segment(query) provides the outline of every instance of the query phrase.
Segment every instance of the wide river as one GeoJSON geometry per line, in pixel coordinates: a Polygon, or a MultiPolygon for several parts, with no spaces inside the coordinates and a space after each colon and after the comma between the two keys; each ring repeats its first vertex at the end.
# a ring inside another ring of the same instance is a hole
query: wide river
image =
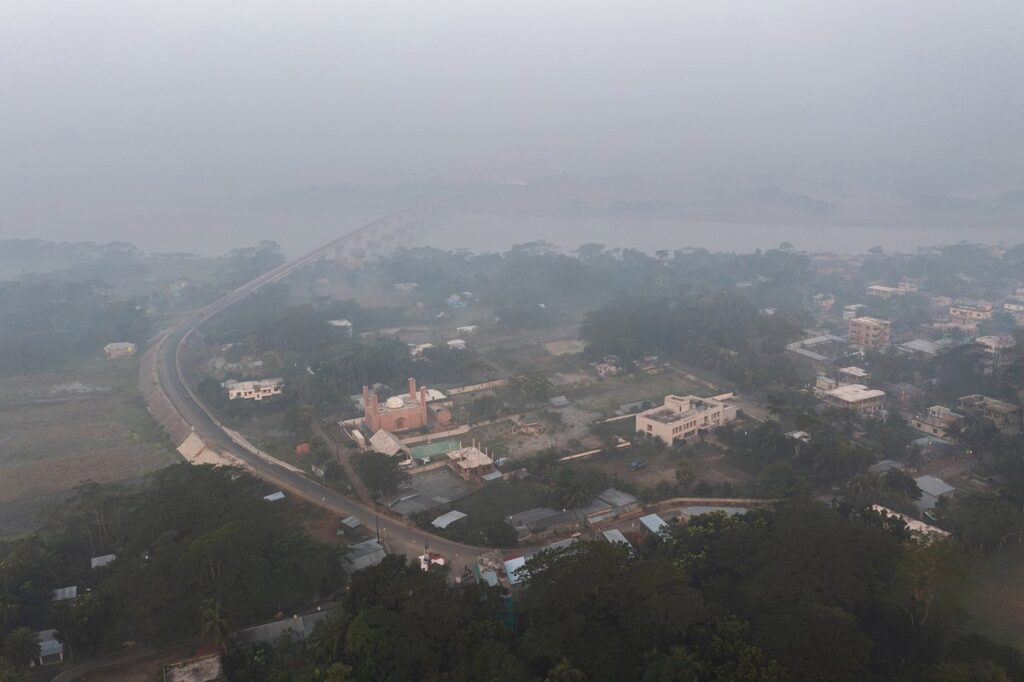
{"type": "Polygon", "coordinates": [[[923,247],[957,243],[961,241],[1010,246],[1024,243],[1024,228],[944,228],[814,225],[755,224],[661,219],[622,219],[541,217],[494,215],[457,215],[449,218],[441,225],[423,236],[422,243],[446,249],[464,248],[476,252],[504,251],[514,244],[544,239],[564,250],[571,250],[584,243],[593,242],[612,247],[635,248],[649,253],[659,249],[704,248],[713,251],[749,252],[776,248],[783,242],[790,242],[796,249],[815,252],[858,253],[879,245],[887,251],[910,252],[923,247]]]}

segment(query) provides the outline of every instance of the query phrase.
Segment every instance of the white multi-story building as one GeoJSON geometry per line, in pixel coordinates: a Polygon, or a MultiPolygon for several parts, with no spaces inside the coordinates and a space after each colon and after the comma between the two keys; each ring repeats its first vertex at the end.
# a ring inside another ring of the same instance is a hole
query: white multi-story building
{"type": "Polygon", "coordinates": [[[284,382],[282,378],[273,378],[271,379],[238,382],[233,380],[225,381],[224,386],[228,392],[229,400],[243,399],[259,401],[282,393],[284,382]]]}
{"type": "Polygon", "coordinates": [[[877,389],[870,389],[862,384],[846,384],[827,390],[819,391],[819,396],[822,401],[832,406],[851,410],[863,415],[875,415],[884,409],[885,392],[877,389]]]}
{"type": "Polygon", "coordinates": [[[666,443],[671,443],[677,440],[687,440],[697,437],[700,432],[721,426],[734,420],[737,415],[733,406],[715,398],[703,398],[691,395],[685,396],[667,395],[662,406],[638,413],[636,419],[636,432],[660,438],[666,443]]]}
{"type": "Polygon", "coordinates": [[[907,293],[905,290],[899,288],[881,285],[872,285],[867,287],[866,291],[867,295],[885,299],[891,298],[897,296],[901,296],[907,293]]]}
{"type": "Polygon", "coordinates": [[[993,315],[993,304],[981,302],[970,304],[955,304],[950,307],[950,314],[951,320],[955,323],[969,324],[978,321],[991,320],[993,315]]]}

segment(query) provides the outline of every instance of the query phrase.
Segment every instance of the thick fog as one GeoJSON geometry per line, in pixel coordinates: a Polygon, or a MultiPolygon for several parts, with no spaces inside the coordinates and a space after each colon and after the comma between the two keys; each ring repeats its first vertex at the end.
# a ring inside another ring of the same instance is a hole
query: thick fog
{"type": "MultiPolygon", "coordinates": [[[[561,210],[573,200],[595,213],[620,201],[684,207],[671,216],[756,225],[766,192],[792,209],[768,222],[929,227],[932,223],[970,238],[968,228],[1019,229],[1024,197],[1024,2],[937,3],[933,1],[621,2],[572,1],[464,2],[205,2],[9,0],[0,4],[0,236],[132,241],[146,248],[209,252],[266,237],[300,248],[383,211],[435,195],[479,198],[474,214],[485,215],[495,187],[544,187],[547,195],[525,201],[536,212],[561,210]],[[751,201],[739,214],[724,205],[751,201]]],[[[494,200],[509,210],[507,193],[494,200]]]]}

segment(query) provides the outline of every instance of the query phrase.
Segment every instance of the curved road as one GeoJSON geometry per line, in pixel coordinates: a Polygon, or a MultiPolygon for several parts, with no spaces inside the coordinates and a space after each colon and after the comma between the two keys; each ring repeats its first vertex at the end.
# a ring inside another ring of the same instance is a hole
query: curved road
{"type": "MultiPolygon", "coordinates": [[[[180,370],[180,350],[186,339],[201,323],[269,283],[279,281],[298,269],[319,259],[346,241],[371,232],[387,219],[383,219],[346,235],[302,257],[273,270],[246,284],[203,309],[192,314],[164,335],[159,342],[156,362],[161,389],[183,418],[210,448],[232,455],[242,461],[252,474],[292,494],[339,515],[354,515],[372,529],[377,512],[307,477],[301,472],[262,453],[254,452],[236,442],[186,385],[180,370]]],[[[394,517],[380,517],[381,536],[392,552],[415,556],[422,553],[425,544],[446,556],[455,573],[485,549],[454,542],[429,533],[394,517]]]]}

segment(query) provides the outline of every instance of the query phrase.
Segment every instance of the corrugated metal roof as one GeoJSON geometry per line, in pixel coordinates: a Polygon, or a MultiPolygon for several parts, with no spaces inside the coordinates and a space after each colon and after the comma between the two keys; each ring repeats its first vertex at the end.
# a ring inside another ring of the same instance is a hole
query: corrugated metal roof
{"type": "Polygon", "coordinates": [[[914,479],[918,486],[923,492],[931,495],[937,498],[955,491],[955,488],[939,478],[929,475],[924,475],[914,479]]]}
{"type": "Polygon", "coordinates": [[[517,571],[525,566],[527,560],[526,557],[517,557],[504,562],[504,568],[510,584],[517,584],[521,582],[524,576],[517,571]]]}
{"type": "Polygon", "coordinates": [[[68,587],[58,588],[53,591],[53,601],[59,601],[67,599],[73,599],[77,597],[77,586],[70,586],[68,587]]]}
{"type": "Polygon", "coordinates": [[[649,514],[639,518],[639,520],[643,526],[653,533],[658,533],[660,530],[668,525],[658,514],[649,514]]]}
{"type": "Polygon", "coordinates": [[[468,515],[457,510],[452,510],[438,517],[431,522],[431,525],[443,529],[447,528],[451,524],[459,520],[467,517],[468,515]]]}
{"type": "Polygon", "coordinates": [[[92,570],[94,569],[106,566],[110,564],[115,560],[116,556],[114,553],[102,556],[92,557],[90,561],[92,570]]]}
{"type": "Polygon", "coordinates": [[[631,544],[619,529],[610,529],[602,532],[603,535],[608,542],[613,544],[617,543],[632,547],[631,544]]]}

